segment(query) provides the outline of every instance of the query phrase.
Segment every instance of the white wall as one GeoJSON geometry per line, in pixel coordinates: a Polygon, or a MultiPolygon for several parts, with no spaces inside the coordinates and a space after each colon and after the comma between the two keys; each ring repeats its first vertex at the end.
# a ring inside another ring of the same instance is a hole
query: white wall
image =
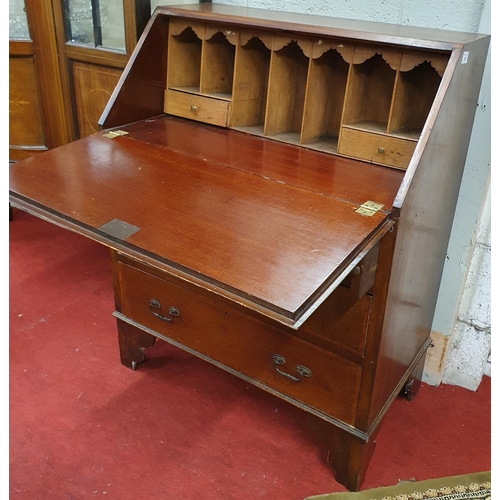
{"type": "MultiPolygon", "coordinates": [[[[447,292],[456,282],[457,290],[460,278],[463,286],[463,292],[460,296],[458,311],[455,315],[442,376],[442,382],[463,386],[471,390],[476,390],[484,373],[491,376],[491,368],[488,359],[491,347],[491,206],[489,174],[491,161],[491,59],[489,54],[486,65],[466,167],[466,175],[462,184],[452,236],[448,253],[453,250],[455,254],[453,265],[445,267],[442,289],[447,285],[447,292]],[[483,187],[483,201],[478,195],[483,187]],[[470,226],[474,229],[467,233],[470,226]]],[[[435,331],[441,331],[448,335],[448,330],[450,315],[445,307],[445,295],[441,292],[434,327],[435,331]]],[[[483,33],[491,33],[491,2],[486,0],[478,30],[483,33]]]]}
{"type": "MultiPolygon", "coordinates": [[[[476,117],[444,270],[433,326],[434,352],[428,356],[423,380],[433,386],[443,382],[464,386],[475,391],[485,368],[489,350],[491,320],[485,310],[490,308],[489,246],[489,230],[478,233],[479,224],[482,215],[483,227],[489,227],[489,205],[484,203],[488,190],[490,163],[490,135],[491,105],[490,88],[491,63],[489,57],[477,110],[476,117]]],[[[213,3],[331,16],[460,31],[490,33],[490,0],[213,0],[213,3]]]]}
{"type": "Polygon", "coordinates": [[[464,289],[459,307],[457,318],[448,346],[448,352],[443,377],[443,382],[462,386],[472,390],[477,389],[484,373],[491,374],[488,358],[490,352],[491,320],[491,220],[490,216],[491,202],[489,185],[483,211],[472,253],[464,289]]]}

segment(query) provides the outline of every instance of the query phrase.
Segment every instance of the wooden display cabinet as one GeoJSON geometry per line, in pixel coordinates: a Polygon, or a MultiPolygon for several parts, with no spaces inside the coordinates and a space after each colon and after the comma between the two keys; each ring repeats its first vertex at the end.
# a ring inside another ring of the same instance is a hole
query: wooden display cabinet
{"type": "Polygon", "coordinates": [[[11,204],[111,247],[121,362],[135,370],[157,337],[196,355],[323,420],[328,426],[329,459],[338,481],[354,491],[360,487],[385,413],[400,392],[413,396],[422,372],[449,237],[490,37],[207,4],[157,8],[102,116],[102,132],[11,166],[10,189],[11,204]]]}

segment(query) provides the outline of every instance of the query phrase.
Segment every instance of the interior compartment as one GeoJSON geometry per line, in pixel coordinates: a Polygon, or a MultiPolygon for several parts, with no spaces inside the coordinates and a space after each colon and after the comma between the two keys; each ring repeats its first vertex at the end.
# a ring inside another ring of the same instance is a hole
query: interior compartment
{"type": "Polygon", "coordinates": [[[264,131],[265,135],[273,135],[278,139],[298,143],[302,126],[302,120],[304,107],[306,86],[309,60],[294,40],[280,50],[273,51],[271,55],[269,85],[264,131]]]}
{"type": "Polygon", "coordinates": [[[389,125],[388,133],[395,135],[416,140],[418,140],[435,97],[442,78],[427,60],[407,72],[400,71],[398,76],[392,113],[389,125]]]}
{"type": "Polygon", "coordinates": [[[230,43],[221,31],[217,31],[213,36],[205,40],[202,53],[201,70],[201,85],[200,90],[202,94],[215,95],[219,98],[231,99],[233,80],[235,53],[235,46],[230,43]]]}
{"type": "Polygon", "coordinates": [[[190,92],[200,92],[200,84],[202,41],[196,34],[190,26],[187,26],[179,35],[171,35],[169,38],[168,57],[167,76],[167,88],[172,89],[182,90],[190,92]]]}
{"type": "Polygon", "coordinates": [[[336,151],[341,122],[341,118],[344,101],[349,66],[336,50],[330,49],[317,59],[311,59],[308,81],[301,137],[300,142],[316,149],[326,150],[332,152],[336,151]]]}
{"type": "Polygon", "coordinates": [[[348,86],[343,124],[368,131],[385,133],[387,129],[396,73],[385,61],[381,55],[377,54],[360,64],[353,64],[348,86]]]}
{"type": "Polygon", "coordinates": [[[243,46],[238,46],[236,55],[233,91],[233,104],[231,126],[238,127],[245,127],[248,131],[263,134],[269,75],[271,52],[258,37],[253,37],[243,46]]]}

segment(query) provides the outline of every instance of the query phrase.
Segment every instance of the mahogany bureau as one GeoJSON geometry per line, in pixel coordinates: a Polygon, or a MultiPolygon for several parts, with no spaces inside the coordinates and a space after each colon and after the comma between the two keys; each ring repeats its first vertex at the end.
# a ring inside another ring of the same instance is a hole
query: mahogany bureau
{"type": "Polygon", "coordinates": [[[361,22],[209,4],[156,8],[101,118],[101,132],[10,166],[10,204],[111,247],[121,362],[134,370],[143,359],[157,337],[200,357],[322,419],[330,427],[328,459],[339,481],[352,491],[360,488],[385,411],[400,392],[411,398],[418,385],[430,339],[430,330],[489,42],[487,36],[361,22]]]}

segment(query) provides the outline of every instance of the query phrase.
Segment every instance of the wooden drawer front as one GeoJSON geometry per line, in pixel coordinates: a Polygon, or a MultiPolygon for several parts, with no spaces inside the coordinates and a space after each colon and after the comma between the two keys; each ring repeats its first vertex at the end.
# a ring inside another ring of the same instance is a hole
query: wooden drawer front
{"type": "Polygon", "coordinates": [[[118,269],[121,291],[121,311],[123,315],[224,365],[286,396],[350,424],[354,423],[361,373],[361,366],[328,352],[288,333],[237,311],[206,299],[166,281],[119,262],[118,269]],[[282,371],[296,378],[300,378],[297,366],[302,365],[311,371],[311,377],[304,377],[299,383],[277,373],[273,360],[275,353],[285,359],[286,363],[277,367],[282,371]],[[150,299],[156,299],[161,305],[161,314],[168,316],[169,307],[173,306],[181,313],[169,323],[156,317],[150,309],[150,299]]]}
{"type": "Polygon", "coordinates": [[[338,152],[341,154],[346,155],[376,163],[399,168],[406,169],[416,146],[416,142],[408,140],[391,137],[380,134],[365,132],[352,129],[347,127],[343,127],[338,152]]]}
{"type": "Polygon", "coordinates": [[[164,112],[165,113],[224,127],[227,125],[230,106],[230,102],[223,100],[172,90],[165,90],[164,112]]]}

